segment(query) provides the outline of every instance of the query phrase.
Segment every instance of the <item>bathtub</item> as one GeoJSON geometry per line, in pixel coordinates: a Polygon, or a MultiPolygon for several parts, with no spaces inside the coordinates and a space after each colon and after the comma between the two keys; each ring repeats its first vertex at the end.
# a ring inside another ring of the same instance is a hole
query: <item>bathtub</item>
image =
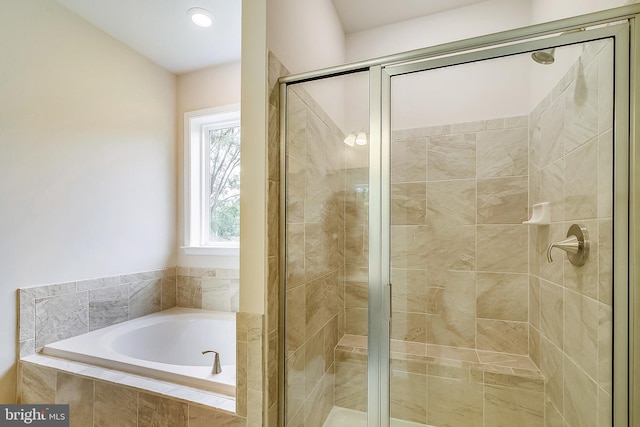
{"type": "Polygon", "coordinates": [[[173,308],[50,344],[45,345],[43,349],[44,354],[164,380],[229,395],[235,397],[235,378],[236,374],[235,359],[236,352],[235,323],[235,313],[217,312],[185,308],[173,308]],[[214,375],[212,371],[214,353],[202,354],[204,350],[214,350],[219,352],[222,372],[214,375]]]}

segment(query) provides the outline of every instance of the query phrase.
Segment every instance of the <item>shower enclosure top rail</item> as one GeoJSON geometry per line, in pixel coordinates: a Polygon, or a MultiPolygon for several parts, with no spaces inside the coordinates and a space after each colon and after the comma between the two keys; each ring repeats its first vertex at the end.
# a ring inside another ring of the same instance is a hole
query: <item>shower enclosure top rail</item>
{"type": "Polygon", "coordinates": [[[390,66],[400,62],[404,63],[414,60],[419,60],[458,53],[470,50],[496,46],[573,30],[578,30],[591,26],[605,24],[630,18],[640,14],[640,4],[632,4],[602,11],[524,27],[442,44],[430,47],[412,50],[398,54],[394,54],[357,62],[349,63],[317,70],[284,76],[279,78],[279,84],[292,84],[306,82],[368,70],[374,66],[390,66]]]}

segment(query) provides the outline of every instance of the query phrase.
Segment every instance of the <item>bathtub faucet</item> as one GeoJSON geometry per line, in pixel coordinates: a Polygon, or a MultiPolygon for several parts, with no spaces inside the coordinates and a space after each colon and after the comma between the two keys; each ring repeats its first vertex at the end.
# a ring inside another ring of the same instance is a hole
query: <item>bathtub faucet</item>
{"type": "Polygon", "coordinates": [[[219,353],[215,351],[211,350],[205,350],[207,351],[202,351],[202,354],[213,353],[215,354],[215,357],[212,369],[212,374],[218,374],[222,372],[220,361],[219,353]]]}

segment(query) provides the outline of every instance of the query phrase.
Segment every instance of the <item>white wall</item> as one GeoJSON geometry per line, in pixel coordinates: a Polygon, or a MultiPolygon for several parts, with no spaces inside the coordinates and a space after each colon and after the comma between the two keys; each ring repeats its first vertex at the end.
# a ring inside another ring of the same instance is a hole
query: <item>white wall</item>
{"type": "MultiPolygon", "coordinates": [[[[184,189],[184,113],[208,108],[240,103],[241,83],[241,65],[239,61],[179,75],[177,79],[177,127],[176,131],[178,171],[178,246],[184,245],[184,214],[183,205],[185,196],[184,189]]],[[[214,256],[186,255],[181,249],[178,253],[178,265],[185,267],[216,268],[239,268],[239,256],[214,256]]]]}
{"type": "MultiPolygon", "coordinates": [[[[345,37],[341,24],[331,0],[267,0],[267,46],[290,72],[294,74],[339,65],[346,62],[345,37]]],[[[344,101],[345,91],[343,79],[330,79],[318,85],[306,85],[306,89],[339,126],[344,126],[345,103],[344,101]]]]}
{"type": "Polygon", "coordinates": [[[176,265],[176,243],[175,77],[50,0],[4,1],[0,4],[0,189],[0,325],[0,403],[14,402],[15,396],[16,318],[16,291],[18,287],[70,281],[164,268],[176,265]]]}

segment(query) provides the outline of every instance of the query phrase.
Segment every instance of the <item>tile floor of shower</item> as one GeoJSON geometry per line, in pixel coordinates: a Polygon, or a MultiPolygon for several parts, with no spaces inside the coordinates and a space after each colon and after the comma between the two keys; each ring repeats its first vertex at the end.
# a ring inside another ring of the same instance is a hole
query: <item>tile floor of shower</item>
{"type": "MultiPolygon", "coordinates": [[[[544,404],[545,380],[539,369],[528,356],[393,340],[391,344],[391,427],[482,426],[514,425],[540,426],[544,425],[544,404]]],[[[335,348],[336,374],[335,404],[324,423],[324,427],[366,426],[367,378],[367,336],[345,335],[335,348]]]]}

